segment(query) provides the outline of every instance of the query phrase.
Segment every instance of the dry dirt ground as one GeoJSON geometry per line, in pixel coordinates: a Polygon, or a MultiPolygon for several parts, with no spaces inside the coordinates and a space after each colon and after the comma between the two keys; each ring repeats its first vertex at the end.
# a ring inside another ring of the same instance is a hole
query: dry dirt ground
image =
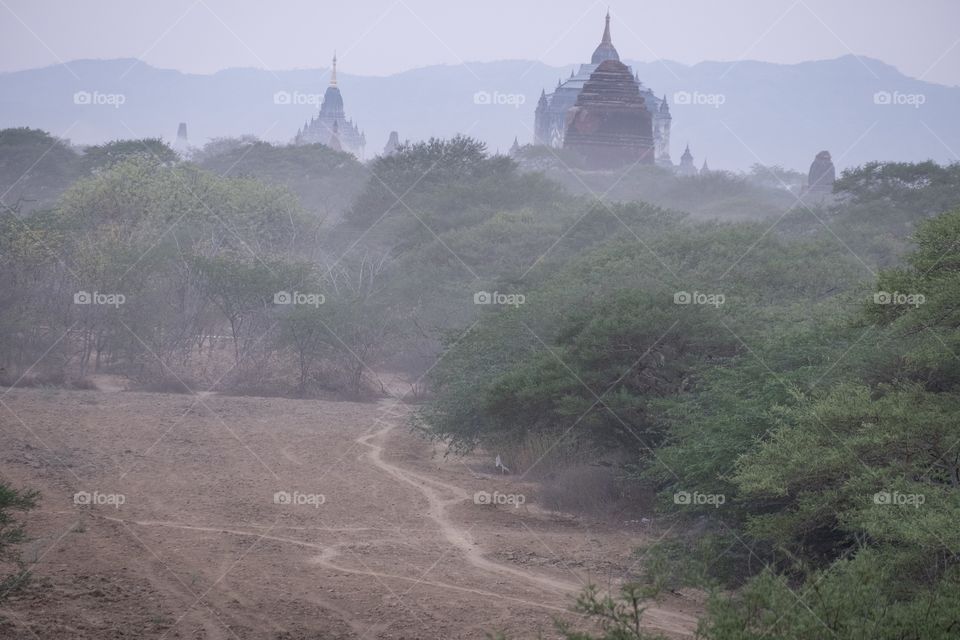
{"type": "MultiPolygon", "coordinates": [[[[0,605],[0,638],[50,639],[179,638],[222,640],[275,639],[424,639],[485,638],[488,631],[505,630],[511,639],[554,638],[553,617],[564,616],[583,583],[613,584],[637,566],[633,548],[657,535],[648,524],[604,524],[541,510],[531,503],[536,487],[495,474],[491,460],[448,457],[407,429],[404,417],[409,408],[394,401],[359,403],[116,392],[15,389],[0,392],[0,474],[15,485],[41,491],[40,507],[26,516],[31,542],[24,547],[24,559],[33,564],[34,582],[0,605]],[[523,507],[475,505],[475,493],[531,494],[523,507]]],[[[648,627],[678,637],[692,635],[700,605],[690,599],[671,596],[647,611],[648,627]]]]}

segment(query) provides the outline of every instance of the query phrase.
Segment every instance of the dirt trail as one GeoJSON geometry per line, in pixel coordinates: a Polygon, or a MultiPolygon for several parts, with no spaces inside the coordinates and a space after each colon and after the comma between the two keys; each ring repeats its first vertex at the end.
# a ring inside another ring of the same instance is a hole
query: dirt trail
{"type": "MultiPolygon", "coordinates": [[[[507,479],[436,456],[433,447],[401,427],[407,408],[393,403],[361,404],[209,396],[198,407],[190,397],[159,394],[14,390],[3,400],[24,424],[0,417],[0,461],[5,479],[43,492],[42,508],[29,519],[37,584],[0,607],[0,637],[95,638],[119,636],[159,639],[305,640],[315,638],[356,640],[485,638],[487,633],[503,628],[515,640],[551,634],[553,616],[569,617],[569,607],[584,581],[606,575],[605,586],[629,572],[635,560],[631,551],[647,534],[541,512],[473,504],[475,491],[514,490],[507,479]],[[125,496],[121,507],[73,504],[77,491],[125,496]],[[324,494],[323,505],[277,504],[275,493],[324,494]]],[[[647,610],[647,625],[676,638],[693,635],[699,604],[674,598],[647,610]]]]}
{"type": "Polygon", "coordinates": [[[384,461],[382,456],[384,447],[371,441],[384,439],[396,427],[396,423],[390,423],[378,432],[358,438],[358,442],[370,448],[367,457],[375,466],[396,478],[416,488],[428,500],[430,517],[436,522],[441,533],[447,541],[462,552],[469,563],[482,570],[502,574],[509,577],[523,580],[562,594],[575,592],[582,586],[577,583],[539,575],[489,560],[483,555],[477,543],[470,537],[470,532],[452,521],[447,512],[450,506],[472,500],[472,495],[460,487],[445,481],[413,472],[384,461]],[[451,497],[442,497],[443,493],[447,494],[451,497]]]}
{"type": "MultiPolygon", "coordinates": [[[[461,551],[470,564],[482,570],[521,580],[559,594],[573,596],[583,588],[583,583],[559,579],[489,560],[467,530],[448,516],[448,507],[472,500],[472,495],[461,487],[437,478],[420,474],[387,462],[383,458],[384,446],[371,442],[375,440],[384,441],[390,432],[398,426],[392,421],[375,433],[360,437],[356,440],[370,449],[366,457],[377,467],[394,477],[416,488],[426,497],[430,506],[429,512],[447,541],[461,551]],[[445,492],[452,497],[443,498],[440,494],[445,492]]],[[[690,630],[695,624],[695,619],[672,610],[651,606],[647,612],[647,623],[667,631],[690,630]]],[[[545,608],[557,610],[555,606],[546,605],[545,608]]],[[[396,419],[403,417],[398,415],[390,415],[396,419]]]]}

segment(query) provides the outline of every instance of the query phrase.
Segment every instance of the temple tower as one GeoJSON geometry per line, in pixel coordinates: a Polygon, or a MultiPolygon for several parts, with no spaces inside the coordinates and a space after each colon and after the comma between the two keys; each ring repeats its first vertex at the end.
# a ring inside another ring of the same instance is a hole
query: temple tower
{"type": "Polygon", "coordinates": [[[673,168],[673,164],[670,154],[670,133],[672,120],[666,95],[664,95],[660,104],[656,115],[653,120],[654,126],[654,135],[656,150],[656,163],[661,166],[673,168]]]}
{"type": "Polygon", "coordinates": [[[803,197],[813,200],[821,200],[829,197],[832,193],[834,183],[836,179],[836,171],[829,151],[825,150],[818,153],[810,167],[808,174],[808,183],[806,188],[803,193],[803,197]]]}
{"type": "Polygon", "coordinates": [[[398,133],[397,131],[391,131],[387,142],[384,148],[382,155],[384,156],[388,156],[392,155],[396,152],[397,148],[400,144],[398,133]]]}
{"type": "Polygon", "coordinates": [[[574,106],[567,114],[567,124],[564,140],[564,148],[572,150],[580,156],[586,166],[593,169],[611,169],[630,164],[653,164],[655,159],[651,113],[646,109],[644,99],[629,68],[618,60],[609,58],[599,64],[581,91],[574,106]]]}
{"type": "Polygon", "coordinates": [[[698,171],[694,163],[694,159],[689,147],[689,144],[687,144],[684,152],[681,157],[680,163],[677,169],[677,175],[688,177],[698,175],[698,171]]]}
{"type": "Polygon", "coordinates": [[[319,113],[306,123],[294,140],[295,144],[322,144],[348,152],[362,159],[366,141],[365,136],[353,122],[346,117],[343,97],[338,85],[337,70],[337,59],[334,53],[329,84],[324,94],[319,113]]]}
{"type": "MultiPolygon", "coordinates": [[[[620,56],[612,41],[611,30],[611,18],[608,10],[606,15],[601,40],[592,54],[590,63],[580,65],[578,71],[560,83],[553,93],[542,92],[535,111],[534,143],[559,148],[564,147],[568,121],[568,112],[574,108],[581,93],[593,74],[604,61],[620,62],[620,56]]],[[[628,68],[631,80],[635,85],[651,118],[655,161],[663,166],[674,167],[670,155],[670,130],[672,119],[666,100],[658,97],[648,88],[644,87],[637,74],[628,68]]],[[[637,133],[642,137],[647,134],[642,131],[637,133]]]]}

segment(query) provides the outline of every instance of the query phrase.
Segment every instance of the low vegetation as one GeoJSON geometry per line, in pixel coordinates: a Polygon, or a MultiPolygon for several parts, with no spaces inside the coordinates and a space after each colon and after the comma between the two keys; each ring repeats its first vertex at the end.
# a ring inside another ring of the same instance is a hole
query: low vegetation
{"type": "MultiPolygon", "coordinates": [[[[379,391],[378,370],[393,369],[426,381],[415,425],[462,452],[481,447],[516,453],[513,470],[543,480],[558,507],[566,504],[556,487],[590,485],[615,500],[636,500],[685,532],[644,551],[648,570],[616,597],[586,590],[576,609],[598,624],[599,636],[562,627],[566,638],[641,639],[642,602],[668,588],[699,587],[711,595],[700,636],[717,640],[855,638],[908,639],[953,638],[960,632],[960,540],[955,525],[960,509],[960,400],[960,165],[873,163],[843,173],[829,203],[803,203],[789,189],[801,176],[778,167],[680,180],[651,168],[618,176],[528,171],[544,150],[526,150],[520,162],[488,154],[481,143],[462,137],[400,146],[396,154],[363,165],[325,148],[283,148],[252,141],[219,141],[189,162],[119,143],[87,150],[87,163],[53,203],[28,213],[9,205],[0,217],[0,361],[9,375],[57,371],[67,380],[105,371],[125,375],[146,387],[213,388],[238,392],[357,397],[379,391]],[[583,470],[591,465],[610,470],[602,479],[583,470]]],[[[68,179],[54,170],[49,184],[68,179]]]]}
{"type": "Polygon", "coordinates": [[[22,560],[17,547],[26,540],[22,524],[16,518],[16,512],[25,512],[37,507],[38,493],[29,490],[17,489],[0,480],[0,571],[0,603],[10,594],[23,586],[29,581],[30,575],[29,566],[22,560]]]}

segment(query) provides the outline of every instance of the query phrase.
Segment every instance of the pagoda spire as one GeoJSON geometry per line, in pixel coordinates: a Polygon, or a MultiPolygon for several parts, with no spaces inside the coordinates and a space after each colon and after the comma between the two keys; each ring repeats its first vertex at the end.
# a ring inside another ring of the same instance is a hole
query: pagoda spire
{"type": "Polygon", "coordinates": [[[595,50],[591,59],[591,64],[598,65],[602,62],[608,60],[621,60],[618,53],[612,42],[610,27],[611,18],[609,8],[605,17],[605,25],[601,41],[595,50]]]}
{"type": "Polygon", "coordinates": [[[610,31],[610,13],[608,8],[605,19],[605,27],[602,38],[601,43],[612,44],[611,36],[610,31]]]}
{"type": "Polygon", "coordinates": [[[330,81],[330,87],[336,87],[337,85],[336,67],[337,61],[336,53],[334,52],[332,63],[332,69],[330,81]]]}

